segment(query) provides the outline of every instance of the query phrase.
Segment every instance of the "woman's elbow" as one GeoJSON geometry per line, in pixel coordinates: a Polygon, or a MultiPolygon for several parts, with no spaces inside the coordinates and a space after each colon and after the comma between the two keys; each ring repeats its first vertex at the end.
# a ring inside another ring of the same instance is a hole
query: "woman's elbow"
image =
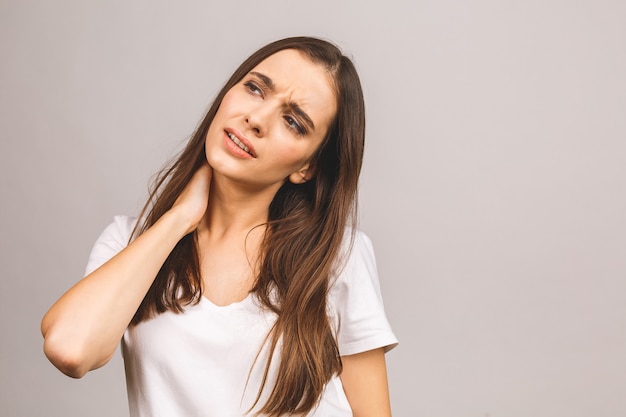
{"type": "Polygon", "coordinates": [[[59,337],[50,328],[44,335],[44,342],[43,349],[46,356],[51,363],[64,374],[73,378],[81,378],[90,370],[84,350],[77,344],[71,344],[59,337]]]}

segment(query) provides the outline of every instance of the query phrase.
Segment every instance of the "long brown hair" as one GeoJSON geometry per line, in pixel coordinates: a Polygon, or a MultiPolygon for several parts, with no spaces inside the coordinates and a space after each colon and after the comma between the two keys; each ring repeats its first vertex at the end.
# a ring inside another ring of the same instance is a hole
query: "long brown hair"
{"type": "MultiPolygon", "coordinates": [[[[276,382],[267,401],[258,412],[273,416],[305,413],[315,407],[327,382],[342,369],[338,348],[327,314],[326,296],[338,262],[345,230],[355,229],[357,185],[362,162],[365,130],[365,114],[363,96],[359,79],[353,64],[335,45],[323,40],[307,37],[293,37],[270,43],[254,53],[240,65],[223,87],[185,148],[172,163],[161,171],[155,180],[148,199],[140,215],[146,219],[133,234],[141,234],[169,210],[195,172],[205,161],[205,136],[225,94],[259,63],[279,50],[292,49],[300,51],[315,63],[324,67],[333,79],[337,102],[337,112],[325,139],[310,162],[316,169],[316,175],[308,182],[296,185],[287,180],[278,191],[270,205],[268,222],[260,251],[259,274],[252,290],[265,307],[276,313],[277,319],[269,336],[270,354],[280,345],[280,360],[276,382]]],[[[132,320],[133,325],[166,311],[182,312],[185,305],[199,302],[202,292],[196,231],[181,239],[165,261],[132,320]]],[[[257,397],[258,403],[270,366],[269,362],[265,369],[265,377],[257,397]]]]}

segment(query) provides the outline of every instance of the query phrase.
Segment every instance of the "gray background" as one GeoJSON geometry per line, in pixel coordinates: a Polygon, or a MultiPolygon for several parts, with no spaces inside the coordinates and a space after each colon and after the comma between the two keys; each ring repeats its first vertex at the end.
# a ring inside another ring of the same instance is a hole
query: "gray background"
{"type": "Polygon", "coordinates": [[[332,39],[353,55],[365,88],[368,114],[367,152],[361,186],[361,226],[374,240],[387,312],[402,345],[388,355],[392,402],[395,416],[442,417],[593,417],[626,415],[626,7],[625,1],[485,1],[432,0],[377,2],[327,0],[243,2],[110,1],[0,1],[0,67],[1,273],[0,414],[4,416],[127,416],[123,371],[119,354],[109,365],[75,382],[56,371],[42,355],[39,322],[47,307],[81,276],[92,243],[115,213],[135,214],[144,200],[149,178],[186,140],[226,77],[251,51],[276,38],[306,33],[332,39]]]}

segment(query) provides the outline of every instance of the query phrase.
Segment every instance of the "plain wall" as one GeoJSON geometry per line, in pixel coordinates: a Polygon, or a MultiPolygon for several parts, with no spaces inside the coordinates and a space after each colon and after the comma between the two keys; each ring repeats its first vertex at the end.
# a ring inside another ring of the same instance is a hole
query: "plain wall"
{"type": "Polygon", "coordinates": [[[366,97],[368,123],[366,157],[361,185],[361,227],[374,241],[388,318],[402,343],[387,355],[394,415],[413,417],[613,417],[626,415],[626,41],[626,3],[622,1],[563,1],[431,0],[375,2],[324,0],[305,2],[267,0],[262,2],[160,1],[5,1],[0,1],[0,167],[1,173],[0,416],[123,416],[128,415],[122,362],[118,354],[110,364],[76,381],[62,375],[44,358],[39,326],[42,315],[59,296],[82,276],[90,246],[115,214],[135,214],[143,203],[150,177],[184,142],[229,74],[251,51],[276,38],[305,34],[332,39],[353,56],[360,73],[366,97]]]}

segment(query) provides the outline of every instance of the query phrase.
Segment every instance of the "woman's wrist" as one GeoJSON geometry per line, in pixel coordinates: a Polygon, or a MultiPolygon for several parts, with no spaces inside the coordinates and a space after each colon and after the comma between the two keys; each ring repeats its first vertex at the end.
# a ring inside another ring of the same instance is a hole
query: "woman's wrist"
{"type": "Polygon", "coordinates": [[[176,206],[166,212],[156,223],[161,224],[173,235],[176,236],[180,239],[189,233],[195,230],[196,226],[190,218],[182,213],[176,206]]]}

